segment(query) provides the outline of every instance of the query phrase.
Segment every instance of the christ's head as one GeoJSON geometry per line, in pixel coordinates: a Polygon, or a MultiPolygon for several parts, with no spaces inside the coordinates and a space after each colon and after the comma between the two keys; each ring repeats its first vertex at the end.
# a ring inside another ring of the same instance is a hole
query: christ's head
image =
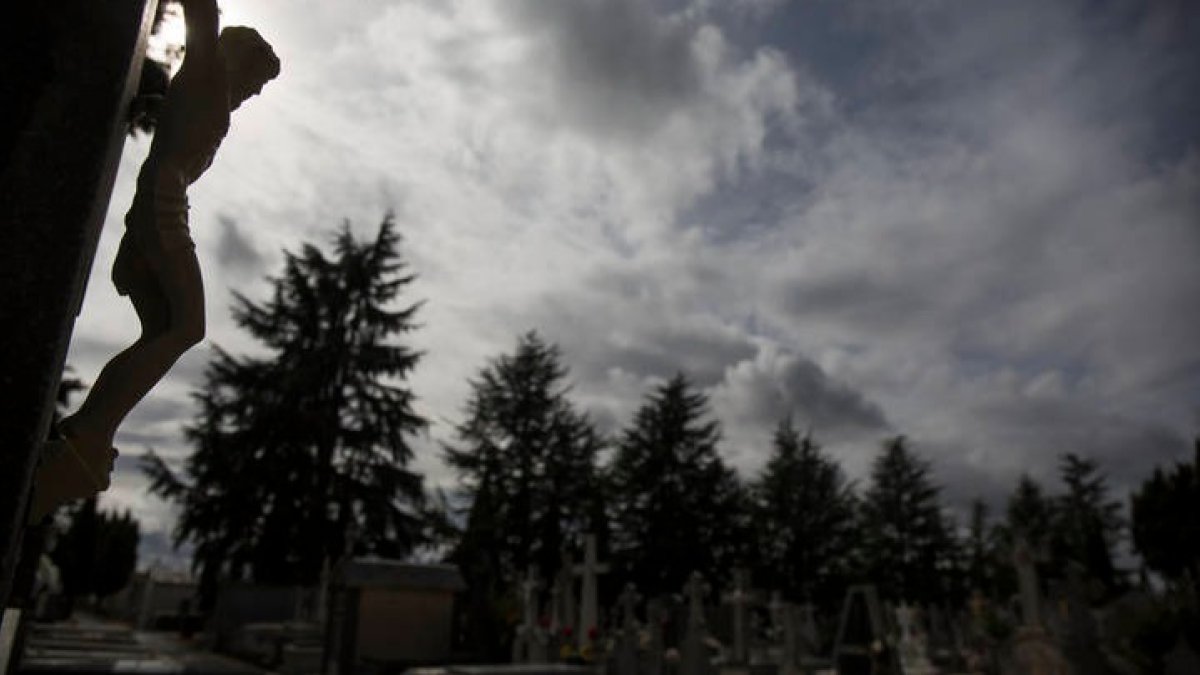
{"type": "Polygon", "coordinates": [[[242,26],[230,26],[221,31],[217,45],[226,67],[229,90],[230,110],[236,109],[247,99],[259,93],[265,83],[275,78],[280,73],[280,62],[271,47],[255,29],[242,26]]]}

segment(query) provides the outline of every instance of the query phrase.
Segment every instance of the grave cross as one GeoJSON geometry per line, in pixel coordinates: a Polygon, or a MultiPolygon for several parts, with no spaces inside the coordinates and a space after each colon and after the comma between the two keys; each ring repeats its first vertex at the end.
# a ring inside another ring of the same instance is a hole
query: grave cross
{"type": "Polygon", "coordinates": [[[640,601],[641,597],[632,583],[627,583],[619,597],[618,602],[621,609],[622,617],[622,629],[630,633],[636,632],[636,605],[640,601]]]}
{"type": "Polygon", "coordinates": [[[1040,613],[1040,603],[1038,593],[1038,580],[1032,553],[1027,541],[1023,538],[1018,538],[1014,550],[1014,564],[1017,570],[1022,612],[1023,623],[1026,627],[1035,628],[1041,628],[1040,613]]]}
{"type": "Polygon", "coordinates": [[[578,626],[579,638],[578,643],[581,649],[586,645],[589,639],[588,632],[598,627],[598,599],[597,576],[608,571],[608,566],[597,561],[596,536],[588,533],[585,537],[585,557],[583,565],[575,566],[574,571],[582,577],[582,582],[580,604],[580,618],[578,626]]]}
{"type": "Polygon", "coordinates": [[[725,601],[733,607],[733,658],[735,663],[747,663],[746,611],[750,601],[750,595],[746,592],[747,576],[746,570],[738,569],[734,571],[734,586],[732,591],[725,596],[725,601]]]}

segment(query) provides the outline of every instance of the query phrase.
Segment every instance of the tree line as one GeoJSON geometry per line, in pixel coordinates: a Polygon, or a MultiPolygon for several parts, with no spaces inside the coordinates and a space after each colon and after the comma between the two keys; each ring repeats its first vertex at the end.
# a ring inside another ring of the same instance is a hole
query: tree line
{"type": "Polygon", "coordinates": [[[431,489],[411,467],[414,436],[427,430],[406,380],[423,356],[403,342],[415,328],[421,302],[401,302],[414,277],[400,254],[401,239],[389,214],[373,238],[358,241],[344,223],[327,251],[309,243],[286,255],[281,275],[269,278],[273,294],[261,303],[236,294],[232,317],[264,347],[258,355],[234,355],[218,347],[194,396],[199,410],[184,432],[193,452],[178,466],[151,451],[143,464],[153,491],[180,507],[175,541],[192,543],[203,602],[211,603],[221,579],[237,578],[270,584],[315,584],[328,566],[349,555],[430,556],[457,564],[467,581],[465,627],[468,639],[484,654],[503,655],[515,614],[516,582],[533,569],[544,580],[561,572],[564,551],[580,550],[585,533],[595,533],[612,570],[601,583],[606,602],[628,581],[646,597],[678,593],[693,570],[720,587],[737,567],[749,571],[756,586],[780,591],[785,598],[834,609],[848,584],[870,580],[886,599],[959,604],[973,590],[1005,598],[1017,589],[1009,560],[1016,539],[1028,540],[1047,579],[1076,568],[1091,581],[1097,600],[1115,595],[1136,581],[1115,563],[1117,548],[1129,531],[1145,566],[1170,581],[1196,576],[1200,537],[1167,515],[1200,506],[1197,465],[1157,471],[1133,497],[1130,524],[1097,462],[1072,452],[1061,455],[1056,492],[1023,475],[998,516],[977,500],[961,520],[945,502],[930,467],[904,435],[883,440],[863,486],[849,480],[834,457],[789,418],[778,421],[765,464],[756,476],[743,478],[721,457],[721,424],[712,417],[706,395],[682,372],[646,392],[631,420],[616,434],[607,435],[570,400],[570,374],[558,347],[533,331],[518,336],[514,350],[493,357],[478,369],[453,437],[441,443],[441,455],[458,480],[452,490],[431,489]]]}

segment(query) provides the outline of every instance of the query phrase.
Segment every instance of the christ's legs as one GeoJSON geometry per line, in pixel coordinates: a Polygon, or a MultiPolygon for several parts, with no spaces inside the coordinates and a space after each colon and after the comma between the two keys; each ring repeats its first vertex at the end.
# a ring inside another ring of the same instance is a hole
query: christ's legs
{"type": "Polygon", "coordinates": [[[131,410],[161,379],[182,354],[203,339],[205,326],[203,283],[194,249],[189,247],[156,252],[152,258],[136,253],[135,272],[129,276],[128,291],[142,326],[142,335],[134,344],[114,357],[103,369],[78,411],[61,422],[60,429],[87,456],[89,463],[96,464],[109,450],[118,427],[131,410]]]}

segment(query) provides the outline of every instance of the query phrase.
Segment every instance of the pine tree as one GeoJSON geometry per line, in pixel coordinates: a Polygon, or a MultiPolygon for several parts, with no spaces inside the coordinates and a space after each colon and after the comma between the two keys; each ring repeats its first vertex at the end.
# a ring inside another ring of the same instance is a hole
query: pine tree
{"type": "Polygon", "coordinates": [[[907,602],[940,602],[949,594],[960,590],[954,576],[958,553],[953,531],[943,514],[938,499],[940,490],[929,478],[929,465],[911,452],[904,437],[900,436],[888,441],[872,465],[870,485],[864,496],[862,508],[863,548],[867,577],[875,581],[884,597],[907,602]]]}
{"type": "Polygon", "coordinates": [[[1102,585],[1107,594],[1112,594],[1124,586],[1123,574],[1117,570],[1114,563],[1114,550],[1120,539],[1124,526],[1120,503],[1108,497],[1107,478],[1100,472],[1098,462],[1068,452],[1061,459],[1060,474],[1067,491],[1057,499],[1054,532],[1052,540],[1052,555],[1061,565],[1073,561],[1082,565],[1093,579],[1102,585]]]}
{"type": "Polygon", "coordinates": [[[609,470],[610,516],[613,526],[613,559],[623,581],[632,581],[645,596],[679,592],[692,572],[699,572],[715,584],[726,580],[734,566],[742,563],[750,550],[749,499],[735,472],[726,466],[718,454],[719,423],[701,421],[707,415],[707,400],[681,373],[655,390],[637,412],[631,425],[624,432],[609,470]]]}
{"type": "Polygon", "coordinates": [[[69,510],[67,528],[58,537],[51,557],[61,572],[65,595],[73,599],[87,596],[108,597],[123,589],[128,583],[136,567],[140,535],[139,524],[128,511],[122,513],[98,510],[95,497],[83,501],[69,510]]]}
{"type": "Polygon", "coordinates": [[[1200,437],[1195,440],[1193,463],[1179,463],[1168,473],[1159,466],[1131,497],[1132,524],[1131,531],[1134,545],[1148,567],[1170,581],[1179,582],[1189,575],[1193,579],[1200,579],[1200,518],[1183,516],[1183,514],[1200,514],[1200,437]]]}
{"type": "Polygon", "coordinates": [[[810,435],[800,436],[789,418],[780,422],[774,436],[773,451],[758,480],[753,486],[758,549],[761,559],[759,584],[767,588],[778,589],[789,601],[813,601],[826,609],[834,609],[843,596],[848,574],[849,553],[855,546],[855,501],[851,488],[838,465],[823,453],[810,435]]]}
{"type": "Polygon", "coordinates": [[[562,549],[580,547],[585,533],[603,534],[604,523],[594,518],[601,497],[595,460],[604,443],[588,418],[576,411],[568,398],[567,375],[558,348],[531,331],[519,338],[515,353],[494,358],[471,383],[472,390],[464,421],[457,429],[459,444],[444,446],[445,461],[458,473],[462,502],[469,504],[464,531],[452,556],[463,571],[469,587],[469,636],[479,651],[496,657],[503,653],[507,627],[502,624],[505,606],[518,580],[533,565],[542,579],[550,579],[559,569],[562,549]]]}
{"type": "Polygon", "coordinates": [[[194,394],[201,410],[185,432],[195,448],[179,477],[153,453],[145,465],[154,491],[181,506],[175,539],[193,542],[203,598],[208,603],[222,574],[276,584],[315,584],[325,562],[352,552],[401,558],[429,540],[428,517],[421,476],[406,468],[414,455],[408,437],[424,428],[426,422],[413,411],[414,394],[402,384],[420,357],[395,339],[413,328],[418,304],[393,308],[402,290],[414,279],[398,254],[399,237],[389,214],[373,240],[356,241],[346,223],[334,237],[332,257],[312,245],[304,245],[299,254],[285,253],[284,275],[270,280],[274,291],[270,300],[260,304],[236,294],[234,320],[266,348],[266,357],[238,357],[218,348],[207,370],[203,387],[194,394]]]}

